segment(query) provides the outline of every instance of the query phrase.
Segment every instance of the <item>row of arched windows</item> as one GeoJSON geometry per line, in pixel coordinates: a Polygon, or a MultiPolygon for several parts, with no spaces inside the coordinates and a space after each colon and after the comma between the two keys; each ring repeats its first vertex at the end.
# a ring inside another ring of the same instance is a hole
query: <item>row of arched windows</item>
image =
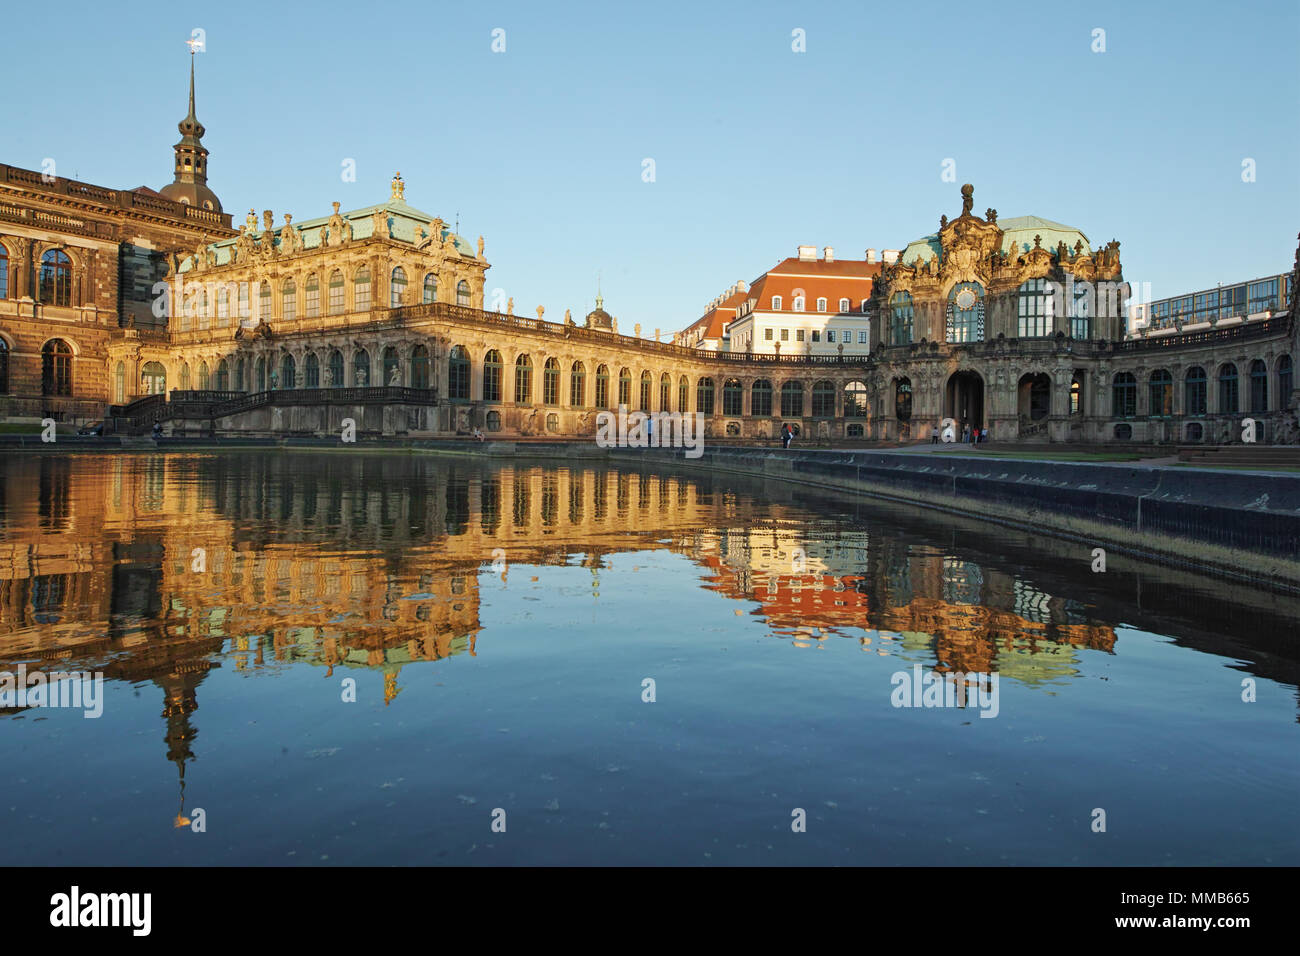
{"type": "MultiPolygon", "coordinates": [[[[622,367],[612,379],[610,366],[601,363],[595,368],[593,401],[588,404],[587,371],[584,362],[574,361],[569,368],[568,406],[611,409],[623,404],[641,410],[690,412],[692,386],[688,376],[678,376],[675,390],[672,376],[665,372],[658,377],[657,406],[652,404],[656,382],[652,372],[644,370],[635,383],[630,369],[622,367]],[[635,384],[637,403],[632,401],[635,384]]],[[[449,356],[449,398],[465,402],[471,399],[471,360],[463,346],[454,346],[449,356]]],[[[485,354],[479,399],[485,402],[504,402],[504,364],[500,351],[490,350],[485,354]]],[[[529,404],[533,402],[534,365],[530,355],[522,354],[515,359],[512,396],[515,404],[529,404]]],[[[562,368],[557,358],[548,358],[542,367],[540,399],[542,405],[559,406],[562,393],[562,368]]],[[[832,381],[816,381],[811,388],[812,417],[834,417],[837,389],[832,381]]],[[[780,415],[787,417],[803,417],[805,386],[801,381],[788,381],[781,386],[779,394],[780,415]]],[[[751,415],[772,416],[775,392],[770,381],[762,378],[751,385],[751,415]]],[[[727,379],[722,386],[722,415],[743,415],[743,387],[738,379],[727,379]]],[[[862,417],[866,415],[866,385],[853,381],[845,389],[845,416],[862,417]]],[[[716,386],[711,377],[701,378],[695,383],[695,412],[714,414],[716,386]]]]}
{"type": "MultiPolygon", "coordinates": [[[[1263,413],[1270,410],[1270,377],[1267,365],[1261,358],[1250,363],[1245,382],[1246,403],[1242,403],[1242,382],[1235,363],[1223,363],[1216,374],[1217,394],[1214,410],[1216,414],[1263,413]]],[[[1209,379],[1203,366],[1193,366],[1185,372],[1183,415],[1193,416],[1210,414],[1208,390],[1209,379]]],[[[1167,369],[1157,369],[1148,376],[1148,415],[1152,417],[1168,417],[1173,415],[1174,378],[1167,369]]],[[[1138,413],[1138,381],[1133,373],[1121,372],[1115,375],[1112,385],[1113,415],[1120,418],[1136,417],[1138,413]]],[[[1295,383],[1291,355],[1282,355],[1275,364],[1275,391],[1272,404],[1274,410],[1285,410],[1295,383]]]]}
{"type": "MultiPolygon", "coordinates": [[[[44,304],[66,307],[72,305],[72,261],[62,249],[50,249],[43,253],[39,263],[35,284],[35,299],[44,304]]],[[[9,252],[4,244],[0,242],[0,299],[10,298],[10,271],[9,252]]]]}
{"type": "MultiPolygon", "coordinates": [[[[946,341],[956,343],[983,341],[985,336],[985,312],[984,289],[978,282],[957,283],[949,292],[946,308],[946,341]]],[[[1052,287],[1047,278],[1035,278],[1022,283],[1017,292],[1017,335],[1021,338],[1047,337],[1055,334],[1054,301],[1052,287]]],[[[905,290],[891,294],[888,304],[888,339],[890,345],[905,345],[912,343],[914,332],[914,306],[911,294],[905,290]]],[[[1090,339],[1092,334],[1091,318],[1096,309],[1091,283],[1081,282],[1074,285],[1069,311],[1069,336],[1078,340],[1090,339]]]]}
{"type": "MultiPolygon", "coordinates": [[[[41,393],[45,396],[73,396],[74,376],[74,352],[72,346],[63,339],[56,338],[48,341],[41,347],[41,393]]],[[[4,338],[0,338],[0,394],[8,393],[10,388],[10,345],[4,338]]]]}
{"type": "MultiPolygon", "coordinates": [[[[806,296],[797,290],[792,299],[791,311],[798,312],[806,311],[806,296]]],[[[848,313],[852,311],[852,303],[849,297],[841,297],[838,302],[838,313],[848,313]]],[[[825,314],[828,310],[828,298],[819,296],[815,301],[817,312],[825,314]]],[[[783,306],[783,297],[775,294],[771,299],[771,311],[781,311],[783,306]]],[[[864,313],[868,311],[869,300],[864,298],[861,302],[861,311],[864,313]]]]}
{"type": "MultiPolygon", "coordinates": [[[[213,291],[206,287],[185,290],[179,325],[181,331],[207,328],[215,315],[217,328],[230,325],[233,298],[239,319],[251,318],[248,283],[216,283],[213,291]]],[[[373,306],[372,281],[369,267],[362,265],[352,275],[353,301],[351,311],[367,311],[373,306]]],[[[346,311],[346,283],[343,271],[335,268],[329,275],[326,285],[326,314],[337,315],[346,311]]],[[[321,316],[321,289],[319,276],[312,272],[303,282],[303,317],[314,318],[321,316]]],[[[298,317],[298,287],[295,279],[289,276],[280,283],[280,316],[285,321],[292,321],[298,317]]],[[[388,308],[396,308],[406,304],[408,281],[404,268],[398,266],[393,269],[390,278],[388,308]]],[[[273,290],[270,280],[262,280],[257,286],[257,317],[269,320],[273,315],[273,290]]],[[[428,273],[423,279],[421,304],[437,302],[438,282],[436,274],[428,273]]],[[[456,305],[471,306],[472,294],[468,280],[459,280],[456,286],[456,305]]]]}

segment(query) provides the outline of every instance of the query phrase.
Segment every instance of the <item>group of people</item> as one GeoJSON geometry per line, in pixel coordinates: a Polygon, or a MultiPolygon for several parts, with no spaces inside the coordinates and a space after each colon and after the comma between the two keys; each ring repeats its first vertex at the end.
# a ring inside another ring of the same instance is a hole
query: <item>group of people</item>
{"type": "MultiPolygon", "coordinates": [[[[981,443],[987,440],[988,428],[973,428],[967,423],[963,425],[961,436],[961,444],[974,444],[981,443]]],[[[940,428],[937,424],[932,427],[931,434],[931,444],[940,444],[940,428]]]]}

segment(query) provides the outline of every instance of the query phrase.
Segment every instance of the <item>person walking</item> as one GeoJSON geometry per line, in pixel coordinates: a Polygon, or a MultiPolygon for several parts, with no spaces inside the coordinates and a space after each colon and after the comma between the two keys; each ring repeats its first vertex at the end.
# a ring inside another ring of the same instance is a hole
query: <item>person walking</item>
{"type": "Polygon", "coordinates": [[[968,423],[963,425],[962,434],[962,443],[968,443],[970,438],[970,426],[968,423]]]}
{"type": "Polygon", "coordinates": [[[940,432],[937,424],[932,427],[931,434],[931,444],[939,444],[940,438],[940,432]]]}

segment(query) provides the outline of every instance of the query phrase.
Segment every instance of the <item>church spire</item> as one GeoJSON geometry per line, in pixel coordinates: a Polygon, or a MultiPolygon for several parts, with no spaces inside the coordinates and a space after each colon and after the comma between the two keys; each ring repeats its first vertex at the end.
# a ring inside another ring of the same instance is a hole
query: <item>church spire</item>
{"type": "Polygon", "coordinates": [[[191,48],[191,69],[187,116],[177,125],[182,138],[174,147],[175,158],[173,182],[161,190],[161,195],[169,199],[220,213],[222,208],[219,200],[207,185],[207,163],[208,151],[200,141],[206,130],[196,116],[195,100],[195,50],[191,48]]]}

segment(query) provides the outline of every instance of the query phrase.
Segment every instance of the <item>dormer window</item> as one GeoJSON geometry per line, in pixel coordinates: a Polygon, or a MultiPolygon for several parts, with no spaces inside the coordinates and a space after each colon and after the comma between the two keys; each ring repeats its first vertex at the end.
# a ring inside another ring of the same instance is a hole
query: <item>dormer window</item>
{"type": "Polygon", "coordinates": [[[804,300],[803,296],[799,295],[794,297],[792,307],[795,312],[804,312],[804,300]]]}
{"type": "Polygon", "coordinates": [[[817,312],[826,312],[827,308],[827,299],[823,297],[819,297],[817,300],[817,312]]]}
{"type": "Polygon", "coordinates": [[[850,311],[851,307],[850,299],[846,298],[841,298],[839,302],[839,313],[846,313],[850,311]]]}
{"type": "Polygon", "coordinates": [[[773,296],[771,300],[771,307],[773,311],[780,311],[782,308],[782,298],[779,296],[773,296]]]}

